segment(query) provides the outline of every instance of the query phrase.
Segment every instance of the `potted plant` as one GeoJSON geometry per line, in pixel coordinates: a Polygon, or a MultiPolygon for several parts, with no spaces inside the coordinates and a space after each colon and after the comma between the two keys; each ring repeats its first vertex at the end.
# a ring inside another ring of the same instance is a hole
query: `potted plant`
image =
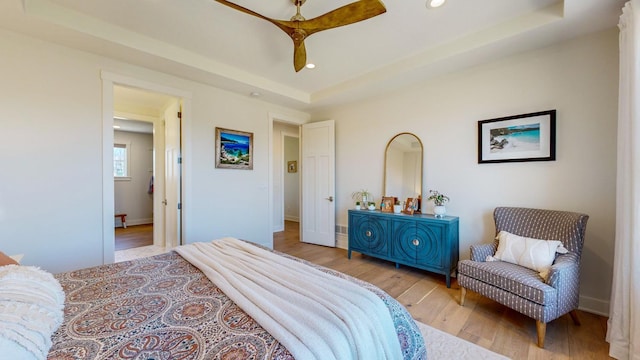
{"type": "Polygon", "coordinates": [[[404,205],[404,201],[396,201],[396,202],[393,207],[393,212],[397,214],[402,212],[402,210],[404,205]]]}
{"type": "Polygon", "coordinates": [[[361,189],[363,190],[353,192],[352,195],[352,199],[357,202],[359,201],[362,204],[366,207],[369,201],[373,200],[373,198],[372,194],[365,189],[361,189]]]}
{"type": "Polygon", "coordinates": [[[371,210],[375,210],[376,206],[375,208],[375,202],[369,202],[368,205],[368,209],[371,210]]]}
{"type": "Polygon", "coordinates": [[[430,190],[430,196],[426,199],[429,200],[433,200],[434,204],[434,213],[436,217],[442,217],[446,213],[446,209],[444,205],[446,202],[450,200],[451,199],[447,196],[443,194],[438,191],[432,190],[430,190]]]}
{"type": "Polygon", "coordinates": [[[360,201],[356,201],[356,210],[361,210],[361,205],[360,201]]]}

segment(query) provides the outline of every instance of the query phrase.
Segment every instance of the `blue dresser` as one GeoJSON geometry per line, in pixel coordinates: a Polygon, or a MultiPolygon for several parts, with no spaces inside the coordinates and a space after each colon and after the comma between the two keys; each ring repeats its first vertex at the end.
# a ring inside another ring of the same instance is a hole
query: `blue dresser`
{"type": "Polygon", "coordinates": [[[379,211],[359,210],[349,210],[348,229],[348,259],[353,251],[389,261],[395,262],[397,268],[401,264],[410,266],[445,275],[447,288],[451,286],[451,274],[456,268],[459,257],[459,224],[458,217],[448,216],[437,218],[432,215],[417,214],[413,215],[385,213],[379,211]]]}

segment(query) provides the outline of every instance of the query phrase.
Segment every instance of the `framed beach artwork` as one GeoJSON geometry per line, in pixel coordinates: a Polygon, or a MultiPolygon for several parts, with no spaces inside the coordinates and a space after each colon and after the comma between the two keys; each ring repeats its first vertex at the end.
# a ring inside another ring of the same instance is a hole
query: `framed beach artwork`
{"type": "Polygon", "coordinates": [[[550,161],[555,160],[556,124],[556,110],[550,110],[539,112],[492,119],[478,121],[478,163],[520,162],[529,161],[550,161]]]}
{"type": "Polygon", "coordinates": [[[216,155],[215,168],[221,168],[251,170],[253,169],[253,133],[227,129],[216,127],[215,132],[216,155]]]}

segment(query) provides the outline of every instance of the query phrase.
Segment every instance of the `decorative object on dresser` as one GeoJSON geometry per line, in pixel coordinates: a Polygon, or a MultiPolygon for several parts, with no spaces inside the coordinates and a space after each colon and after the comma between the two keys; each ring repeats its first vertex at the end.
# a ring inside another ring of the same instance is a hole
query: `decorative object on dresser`
{"type": "Polygon", "coordinates": [[[494,219],[499,242],[471,246],[470,259],[460,261],[458,267],[458,280],[461,290],[461,300],[459,304],[464,305],[466,289],[476,292],[536,320],[538,346],[543,348],[547,323],[569,312],[576,326],[580,324],[576,311],[579,300],[579,286],[580,260],[583,247],[588,215],[564,211],[509,207],[499,207],[494,210],[494,219]],[[516,251],[526,255],[518,259],[510,256],[516,251]]]}
{"type": "Polygon", "coordinates": [[[414,205],[415,199],[413,198],[407,198],[404,209],[403,208],[403,213],[409,215],[413,215],[415,211],[415,203],[414,205]]]}
{"type": "Polygon", "coordinates": [[[360,202],[362,206],[366,208],[368,206],[369,202],[373,201],[373,196],[368,190],[364,189],[361,190],[357,191],[356,191],[352,193],[352,199],[357,202],[356,203],[360,202]]]}
{"type": "Polygon", "coordinates": [[[403,209],[404,203],[404,201],[396,201],[396,202],[393,207],[393,212],[397,214],[401,213],[403,209]]]}
{"type": "Polygon", "coordinates": [[[382,198],[381,207],[381,211],[384,212],[393,212],[393,207],[395,204],[397,200],[395,197],[390,197],[386,196],[382,198]]]}
{"type": "Polygon", "coordinates": [[[451,199],[449,197],[435,190],[430,190],[430,196],[426,199],[434,201],[434,213],[436,217],[443,217],[446,213],[445,203],[451,199]]]}
{"type": "Polygon", "coordinates": [[[390,261],[395,262],[397,268],[401,264],[445,275],[447,288],[451,286],[451,274],[456,268],[459,257],[459,217],[448,216],[441,218],[436,218],[432,215],[420,214],[411,215],[376,212],[362,212],[349,210],[348,218],[348,258],[351,258],[352,251],[390,261]]]}

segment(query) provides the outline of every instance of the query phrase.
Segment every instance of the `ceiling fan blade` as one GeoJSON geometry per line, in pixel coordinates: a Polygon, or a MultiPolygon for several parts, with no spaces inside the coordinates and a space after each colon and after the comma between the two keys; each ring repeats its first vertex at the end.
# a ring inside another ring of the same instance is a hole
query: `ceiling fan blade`
{"type": "Polygon", "coordinates": [[[344,6],[324,14],[318,17],[304,21],[299,23],[297,27],[304,30],[308,36],[314,33],[321,31],[359,22],[376,16],[385,13],[386,9],[383,3],[379,0],[360,0],[344,6]]]}
{"type": "Polygon", "coordinates": [[[305,41],[301,41],[297,42],[294,40],[294,67],[296,72],[298,72],[303,68],[305,67],[306,63],[306,48],[304,42],[305,41]]]}
{"type": "Polygon", "coordinates": [[[294,28],[288,25],[289,21],[283,21],[269,18],[253,11],[236,4],[230,2],[225,0],[215,0],[215,1],[232,8],[237,10],[262,19],[267,21],[275,25],[289,35],[293,30],[294,28]]]}

